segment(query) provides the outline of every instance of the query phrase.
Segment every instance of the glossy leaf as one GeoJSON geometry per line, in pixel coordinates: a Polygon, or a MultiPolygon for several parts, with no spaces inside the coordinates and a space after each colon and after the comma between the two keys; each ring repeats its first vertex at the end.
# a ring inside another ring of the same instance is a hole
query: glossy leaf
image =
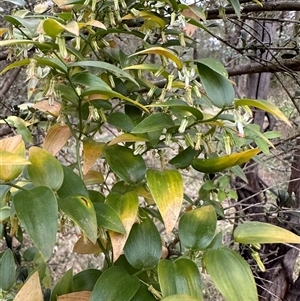
{"type": "Polygon", "coordinates": [[[228,74],[226,69],[222,63],[220,61],[213,58],[204,58],[194,61],[197,62],[208,67],[212,70],[224,77],[227,78],[228,78],[228,74]]]}
{"type": "Polygon", "coordinates": [[[202,84],[208,96],[215,106],[222,108],[222,107],[232,105],[234,98],[234,90],[232,85],[228,79],[222,75],[220,73],[216,72],[205,64],[201,63],[202,62],[197,62],[198,70],[202,84]]]}
{"type": "Polygon", "coordinates": [[[139,215],[140,222],[133,225],[128,238],[127,239],[124,249],[124,253],[130,265],[137,269],[148,269],[154,267],[158,262],[161,257],[162,251],[162,244],[160,235],[154,223],[144,211],[140,210],[139,215]]]}
{"type": "Polygon", "coordinates": [[[9,206],[5,206],[5,207],[0,208],[0,223],[1,223],[5,220],[9,218],[11,214],[11,208],[9,206]]]}
{"type": "Polygon", "coordinates": [[[181,243],[187,248],[193,251],[199,251],[205,249],[212,241],[214,237],[216,229],[217,223],[217,216],[215,210],[213,206],[209,205],[210,206],[204,206],[200,208],[190,211],[184,213],[181,217],[179,221],[178,229],[178,233],[181,243]]]}
{"type": "Polygon", "coordinates": [[[107,204],[98,202],[100,203],[94,203],[95,212],[96,210],[97,222],[98,226],[107,229],[114,231],[119,233],[126,234],[126,231],[119,216],[114,209],[107,204]]]}
{"type": "Polygon", "coordinates": [[[136,193],[132,192],[128,192],[124,194],[112,193],[107,197],[106,203],[116,211],[119,216],[126,231],[126,235],[109,230],[109,233],[113,249],[113,260],[116,261],[123,252],[123,249],[131,229],[137,217],[138,209],[138,197],[136,193]]]}
{"type": "Polygon", "coordinates": [[[47,19],[43,21],[43,28],[46,34],[47,34],[52,37],[55,37],[59,35],[64,31],[71,33],[76,36],[79,36],[79,27],[77,22],[73,21],[72,21],[66,25],[62,24],[55,20],[50,18],[47,19]]]}
{"type": "Polygon", "coordinates": [[[96,161],[102,154],[104,151],[105,143],[99,142],[96,141],[92,139],[88,139],[88,140],[83,141],[83,173],[86,174],[92,167],[96,161]]]}
{"type": "Polygon", "coordinates": [[[239,301],[243,300],[252,301],[257,301],[258,297],[255,282],[250,268],[248,264],[239,254],[232,250],[223,247],[216,249],[209,249],[205,251],[203,261],[204,259],[204,265],[212,280],[217,288],[222,294],[226,301],[239,301]]]}
{"type": "Polygon", "coordinates": [[[17,116],[9,116],[6,118],[7,124],[8,122],[11,126],[16,128],[16,132],[21,135],[24,141],[29,143],[33,143],[33,138],[31,133],[28,128],[28,127],[30,124],[21,118],[17,116]]]}
{"type": "Polygon", "coordinates": [[[108,114],[107,122],[116,127],[126,132],[130,132],[134,127],[134,124],[130,117],[124,113],[120,112],[115,112],[109,115],[108,114]]]}
{"type": "Polygon", "coordinates": [[[71,67],[77,66],[85,68],[88,67],[93,67],[105,70],[113,73],[117,76],[122,78],[122,77],[127,79],[131,81],[137,85],[138,86],[139,86],[135,79],[126,72],[119,68],[114,65],[101,61],[81,61],[77,62],[70,64],[70,68],[71,67]]]}
{"type": "Polygon", "coordinates": [[[131,184],[135,184],[143,180],[146,172],[146,165],[143,159],[140,155],[134,155],[133,150],[129,149],[129,148],[117,145],[114,145],[106,147],[105,152],[105,157],[107,162],[109,166],[120,178],[126,182],[131,184]]]}
{"type": "Polygon", "coordinates": [[[71,136],[71,133],[69,127],[65,125],[53,125],[48,131],[44,141],[43,148],[48,151],[48,152],[54,156],[60,151],[67,142],[71,136]]]}
{"type": "Polygon", "coordinates": [[[155,202],[163,219],[167,233],[171,232],[177,222],[181,208],[182,203],[183,199],[183,183],[181,175],[178,171],[174,170],[170,170],[160,171],[149,169],[146,175],[148,186],[155,202]]]}
{"type": "Polygon", "coordinates": [[[144,19],[146,22],[149,21],[150,21],[157,24],[158,27],[164,28],[165,26],[166,25],[164,20],[160,18],[156,15],[148,11],[140,11],[137,17],[132,14],[125,15],[122,19],[123,20],[130,20],[140,18],[144,19]]]}
{"type": "Polygon", "coordinates": [[[29,159],[31,163],[28,167],[28,173],[30,178],[35,186],[46,186],[50,188],[55,191],[56,191],[60,188],[62,184],[64,179],[64,175],[62,166],[58,160],[48,152],[45,150],[34,146],[29,149],[29,159]]]}
{"type": "Polygon", "coordinates": [[[153,132],[165,129],[167,129],[174,126],[175,125],[173,120],[172,119],[169,114],[163,113],[155,113],[157,114],[152,114],[139,123],[131,132],[132,133],[142,133],[153,132]]]}
{"type": "Polygon", "coordinates": [[[58,196],[63,199],[68,197],[71,196],[78,195],[82,195],[88,197],[89,197],[89,193],[84,182],[83,181],[73,170],[67,167],[62,165],[64,176],[63,182],[60,188],[57,192],[58,196]]]}
{"type": "Polygon", "coordinates": [[[94,170],[90,170],[84,175],[83,179],[85,184],[88,185],[92,185],[99,184],[104,182],[104,177],[102,173],[98,171],[94,170]]]}
{"type": "Polygon", "coordinates": [[[137,291],[139,287],[139,279],[135,276],[130,276],[123,267],[114,266],[104,271],[96,283],[92,292],[92,297],[91,295],[90,301],[108,300],[119,301],[129,301],[134,296],[137,291]]]}
{"type": "Polygon", "coordinates": [[[8,291],[9,291],[12,286],[14,285],[15,281],[16,269],[14,257],[13,252],[9,249],[7,249],[4,253],[0,259],[0,286],[1,290],[8,291]]]}
{"type": "Polygon", "coordinates": [[[27,191],[25,190],[20,191],[14,195],[13,202],[16,213],[22,226],[30,237],[35,245],[39,250],[45,260],[49,259],[56,242],[56,235],[58,227],[58,210],[56,197],[51,189],[43,186],[40,186],[27,191]]]}
{"type": "Polygon", "coordinates": [[[97,220],[95,210],[93,204],[89,198],[85,196],[71,196],[64,199],[58,199],[58,205],[61,210],[78,225],[85,235],[94,243],[96,242],[97,238],[97,220]]]}
{"type": "Polygon", "coordinates": [[[250,99],[244,98],[246,99],[241,99],[235,100],[235,106],[249,106],[257,108],[270,113],[279,119],[283,121],[290,126],[291,126],[291,124],[287,117],[281,112],[279,108],[272,103],[265,100],[250,99]]]}
{"type": "Polygon", "coordinates": [[[58,296],[73,292],[73,269],[71,268],[66,272],[58,282],[53,289],[51,296],[51,301],[56,301],[58,296]]]}
{"type": "Polygon", "coordinates": [[[175,166],[177,168],[186,168],[190,165],[192,161],[199,153],[199,151],[196,151],[194,148],[190,147],[189,147],[184,150],[180,152],[174,157],[169,161],[170,164],[175,166]]]}
{"type": "Polygon", "coordinates": [[[20,290],[14,299],[14,301],[42,301],[44,300],[41,288],[40,280],[38,271],[36,271],[27,279],[25,283],[20,290]]]}
{"type": "Polygon", "coordinates": [[[300,244],[300,236],[297,235],[283,228],[274,225],[261,222],[250,222],[246,222],[242,224],[238,225],[234,232],[234,240],[239,243],[246,244],[254,244],[259,243],[257,244],[274,243],[291,243],[300,244]]]}
{"type": "Polygon", "coordinates": [[[158,265],[158,277],[163,297],[165,297],[180,294],[188,295],[202,301],[202,282],[199,270],[195,263],[189,259],[182,257],[174,261],[166,260],[161,260],[158,265]]]}
{"type": "Polygon", "coordinates": [[[168,49],[161,47],[154,47],[147,49],[137,52],[130,56],[134,56],[144,54],[154,54],[158,55],[163,56],[171,60],[176,64],[178,69],[182,69],[183,65],[182,62],[179,57],[176,56],[173,52],[168,49]]]}
{"type": "Polygon", "coordinates": [[[15,135],[17,136],[7,138],[0,140],[0,180],[7,182],[12,180],[19,176],[23,169],[25,165],[31,164],[25,157],[25,144],[22,139],[21,135],[15,135]]]}
{"type": "Polygon", "coordinates": [[[151,292],[149,291],[148,286],[144,285],[146,284],[141,283],[139,288],[138,290],[134,296],[131,300],[132,301],[157,301],[157,300],[151,292]]]}
{"type": "Polygon", "coordinates": [[[100,270],[96,269],[87,269],[80,272],[73,277],[73,288],[75,292],[78,291],[92,291],[95,284],[102,273],[100,270]]]}
{"type": "Polygon", "coordinates": [[[219,172],[231,167],[242,164],[249,161],[249,160],[260,152],[260,149],[254,148],[256,149],[250,149],[242,152],[220,157],[216,157],[205,159],[194,159],[192,162],[192,167],[197,170],[204,173],[214,173],[219,172]]]}

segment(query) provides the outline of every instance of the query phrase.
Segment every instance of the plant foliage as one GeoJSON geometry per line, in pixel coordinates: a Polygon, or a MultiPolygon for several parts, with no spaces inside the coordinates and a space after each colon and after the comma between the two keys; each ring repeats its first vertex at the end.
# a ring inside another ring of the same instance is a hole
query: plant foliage
{"type": "MultiPolygon", "coordinates": [[[[271,142],[260,131],[244,132],[251,116],[249,105],[265,110],[288,123],[287,118],[274,106],[265,101],[247,99],[235,100],[233,86],[222,63],[212,58],[190,61],[181,58],[180,52],[183,47],[190,45],[192,39],[184,31],[189,22],[198,25],[201,30],[209,31],[205,24],[188,18],[184,14],[190,7],[172,0],[154,2],[150,1],[136,1],[57,0],[38,3],[33,12],[21,7],[5,17],[9,27],[3,31],[0,47],[7,47],[15,61],[2,70],[2,74],[14,68],[25,67],[27,76],[28,99],[33,102],[30,115],[25,122],[19,117],[7,118],[7,123],[13,124],[20,135],[0,140],[0,220],[2,237],[15,237],[22,244],[22,231],[27,232],[35,247],[25,271],[28,276],[19,281],[20,271],[15,269],[15,259],[20,266],[21,258],[15,258],[11,249],[0,254],[0,286],[4,296],[18,289],[18,300],[41,300],[41,287],[46,294],[51,289],[51,300],[121,300],[203,300],[202,272],[210,274],[213,281],[226,300],[258,300],[254,279],[248,264],[234,251],[222,243],[222,233],[216,233],[218,221],[223,215],[222,201],[236,196],[230,189],[230,178],[236,176],[243,177],[242,169],[236,167],[249,161],[261,151],[267,153],[271,142]],[[72,270],[67,271],[56,285],[50,283],[47,261],[53,253],[58,229],[63,229],[66,222],[76,226],[81,236],[74,247],[79,253],[101,253],[105,255],[102,270],[86,270],[74,276],[72,270]],[[32,146],[31,130],[38,116],[49,116],[43,147],[32,146]],[[183,169],[193,173],[201,185],[197,199],[192,199],[181,175],[183,169]],[[62,163],[60,151],[66,144],[75,151],[69,167],[62,163]],[[133,41],[131,47],[122,48],[121,43],[126,36],[133,41]],[[261,142],[260,149],[251,146],[259,137],[261,142]],[[28,278],[21,290],[18,284],[28,278]]],[[[235,241],[246,244],[268,243],[275,232],[273,227],[245,224],[235,230],[235,241]]],[[[289,236],[284,232],[275,242],[298,243],[297,236],[289,236]]],[[[239,1],[230,0],[235,12],[240,17],[239,1]]],[[[9,1],[23,7],[23,1],[9,1]]],[[[201,19],[205,22],[205,14],[200,12],[201,19]]]]}

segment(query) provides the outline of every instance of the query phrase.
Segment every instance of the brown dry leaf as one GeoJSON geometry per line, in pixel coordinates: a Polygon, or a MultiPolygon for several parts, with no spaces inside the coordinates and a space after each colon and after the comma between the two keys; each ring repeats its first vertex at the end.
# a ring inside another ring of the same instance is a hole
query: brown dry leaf
{"type": "Polygon", "coordinates": [[[54,3],[63,11],[71,11],[74,6],[73,4],[69,5],[67,5],[65,4],[69,1],[65,0],[53,0],[54,3]]]}
{"type": "Polygon", "coordinates": [[[53,125],[49,130],[45,138],[44,145],[43,143],[43,148],[53,155],[54,156],[59,152],[69,139],[71,136],[71,132],[68,126],[64,125],[53,125]]]}
{"type": "Polygon", "coordinates": [[[83,291],[79,292],[75,292],[59,296],[58,295],[57,301],[89,301],[91,296],[92,291],[83,291]]]}
{"type": "Polygon", "coordinates": [[[17,136],[7,138],[0,140],[0,149],[16,154],[21,155],[25,155],[25,145],[22,139],[22,136],[20,135],[15,135],[17,136]]]}
{"type": "Polygon", "coordinates": [[[87,173],[91,168],[96,161],[102,154],[104,150],[105,144],[105,143],[93,141],[95,140],[91,139],[90,139],[83,142],[83,174],[87,174],[87,173]]]}
{"type": "MultiPolygon", "coordinates": [[[[182,13],[187,19],[189,18],[194,19],[198,21],[200,20],[200,17],[191,10],[193,9],[184,9],[182,12],[182,13]]],[[[193,35],[195,31],[198,27],[188,23],[186,23],[186,25],[184,29],[186,35],[190,37],[193,35]]],[[[190,7],[196,6],[194,5],[190,5],[190,7]]]]}
{"type": "Polygon", "coordinates": [[[55,101],[53,104],[54,105],[49,105],[49,104],[48,100],[42,100],[33,105],[33,108],[37,109],[43,112],[48,113],[54,116],[54,117],[58,117],[60,113],[61,108],[61,104],[60,103],[55,101]]]}
{"type": "Polygon", "coordinates": [[[102,183],[104,182],[104,178],[102,173],[98,171],[92,170],[90,170],[85,174],[83,179],[86,185],[90,185],[102,183]]]}
{"type": "MultiPolygon", "coordinates": [[[[103,252],[97,243],[95,244],[92,242],[87,238],[83,236],[81,236],[75,244],[72,251],[78,254],[95,254],[103,252]]],[[[106,242],[102,241],[102,243],[105,247],[106,246],[106,242]]]]}
{"type": "Polygon", "coordinates": [[[40,284],[39,275],[38,271],[36,271],[26,282],[17,295],[14,299],[14,301],[43,301],[43,296],[40,284]]]}

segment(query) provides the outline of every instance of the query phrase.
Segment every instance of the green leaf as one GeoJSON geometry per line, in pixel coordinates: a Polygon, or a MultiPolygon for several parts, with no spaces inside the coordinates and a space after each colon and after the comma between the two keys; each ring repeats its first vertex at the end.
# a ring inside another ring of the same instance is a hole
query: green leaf
{"type": "Polygon", "coordinates": [[[91,296],[90,301],[109,300],[118,301],[129,301],[134,296],[137,291],[139,287],[139,279],[135,276],[130,276],[123,267],[115,266],[105,270],[96,283],[92,292],[91,296]]]}
{"type": "Polygon", "coordinates": [[[259,100],[254,99],[250,99],[244,98],[246,99],[241,99],[235,100],[235,105],[236,107],[243,106],[248,106],[257,108],[270,113],[279,119],[283,121],[290,126],[291,126],[291,124],[287,117],[282,113],[278,107],[277,107],[272,103],[265,100],[263,100],[259,99],[259,100]]]}
{"type": "Polygon", "coordinates": [[[0,286],[1,290],[8,291],[9,291],[14,284],[15,283],[16,271],[16,267],[13,252],[9,249],[7,249],[2,256],[0,260],[0,286]]]}
{"type": "Polygon", "coordinates": [[[79,291],[92,291],[94,287],[95,284],[101,275],[102,273],[100,270],[96,269],[87,269],[80,272],[73,277],[73,290],[74,292],[79,291]]]}
{"type": "Polygon", "coordinates": [[[253,244],[260,243],[258,244],[271,243],[296,243],[296,244],[300,243],[300,236],[297,235],[283,228],[274,225],[261,222],[246,222],[237,226],[234,232],[234,240],[239,243],[246,244],[253,244]]]}
{"type": "Polygon", "coordinates": [[[46,186],[50,188],[56,192],[62,185],[64,178],[64,174],[62,166],[58,160],[48,152],[45,150],[34,146],[29,149],[29,159],[32,164],[28,166],[28,173],[30,178],[35,186],[46,186]]]}
{"type": "Polygon", "coordinates": [[[11,125],[16,128],[16,132],[21,135],[24,141],[29,143],[33,143],[33,138],[31,133],[27,127],[28,125],[22,118],[15,116],[10,116],[6,118],[6,121],[11,125]]]}
{"type": "MultiPolygon", "coordinates": [[[[158,64],[141,64],[137,65],[131,65],[124,68],[122,69],[125,70],[145,70],[153,72],[157,72],[162,66],[158,64]]],[[[168,72],[164,70],[160,75],[166,78],[167,78],[169,74],[168,72]]]]}
{"type": "Polygon", "coordinates": [[[13,202],[16,213],[20,221],[22,226],[30,237],[37,248],[38,248],[45,260],[49,259],[56,242],[56,236],[58,225],[57,221],[58,219],[58,212],[57,201],[53,192],[50,188],[41,186],[40,186],[28,191],[22,190],[15,194],[13,198],[13,202]]]}
{"type": "Polygon", "coordinates": [[[228,78],[228,74],[226,69],[219,60],[217,60],[213,58],[201,58],[203,59],[195,60],[195,62],[199,63],[208,67],[212,70],[224,77],[227,78],[228,78]]]}
{"type": "Polygon", "coordinates": [[[106,147],[105,152],[105,157],[107,162],[110,167],[121,179],[130,184],[135,184],[142,181],[144,179],[146,171],[146,165],[143,159],[140,155],[134,155],[133,150],[126,147],[121,146],[117,145],[114,145],[106,147]]]}
{"type": "Polygon", "coordinates": [[[78,62],[72,63],[68,66],[72,67],[77,66],[85,68],[88,67],[94,67],[100,69],[102,69],[115,74],[118,77],[122,77],[127,79],[131,81],[137,85],[138,86],[139,86],[135,79],[129,74],[116,66],[105,62],[99,61],[80,61],[78,62]]]}
{"type": "Polygon", "coordinates": [[[221,108],[232,105],[234,98],[234,90],[232,85],[230,81],[225,77],[211,68],[201,62],[197,62],[198,71],[200,76],[201,81],[206,92],[208,96],[214,105],[221,108]]]}
{"type": "Polygon", "coordinates": [[[169,114],[163,113],[155,113],[157,114],[152,114],[140,122],[131,132],[134,133],[144,133],[157,131],[162,130],[166,128],[167,129],[174,126],[175,125],[173,120],[172,119],[169,114]]]}
{"type": "Polygon", "coordinates": [[[134,129],[134,124],[133,122],[127,114],[120,112],[115,112],[107,116],[107,122],[116,127],[123,130],[123,131],[128,132],[132,131],[133,127],[134,129]]]}
{"type": "Polygon", "coordinates": [[[149,290],[149,287],[146,285],[142,283],[141,283],[139,288],[137,292],[131,300],[132,301],[157,301],[157,300],[154,296],[149,290]]]}
{"type": "Polygon", "coordinates": [[[43,28],[46,34],[52,37],[56,37],[62,33],[64,31],[66,31],[75,35],[75,36],[79,36],[79,27],[77,22],[73,21],[72,21],[66,25],[64,25],[61,23],[53,19],[49,18],[43,21],[43,28]]]}
{"type": "Polygon", "coordinates": [[[72,84],[76,84],[91,87],[99,87],[97,86],[103,87],[101,86],[106,87],[107,90],[111,91],[111,89],[109,85],[99,77],[90,73],[84,72],[79,72],[75,74],[71,77],[72,84]]]}
{"type": "Polygon", "coordinates": [[[232,6],[238,18],[240,19],[240,18],[241,14],[240,16],[241,6],[239,0],[227,0],[232,6]]]}
{"type": "Polygon", "coordinates": [[[118,136],[112,140],[108,143],[108,146],[120,143],[121,142],[136,142],[140,141],[141,142],[145,142],[149,140],[146,134],[135,135],[127,133],[125,133],[118,136]]]}
{"type": "Polygon", "coordinates": [[[0,210],[0,223],[1,223],[5,220],[10,217],[11,213],[11,208],[8,206],[4,206],[6,207],[2,207],[0,210]]]}
{"type": "Polygon", "coordinates": [[[214,248],[212,249],[220,248],[222,245],[223,236],[222,232],[218,232],[220,233],[217,233],[207,248],[214,248]]]}
{"type": "Polygon", "coordinates": [[[66,272],[58,282],[54,288],[51,295],[51,301],[56,301],[58,296],[59,296],[73,292],[73,267],[66,272]]]}
{"type": "Polygon", "coordinates": [[[186,168],[190,165],[192,161],[199,153],[200,152],[191,147],[189,147],[180,152],[174,157],[169,161],[170,164],[175,166],[177,168],[182,168],[182,169],[186,168]]]}
{"type": "Polygon", "coordinates": [[[124,249],[124,253],[128,261],[134,268],[139,269],[147,269],[152,268],[158,263],[162,253],[162,244],[160,235],[154,223],[144,211],[140,210],[139,214],[140,222],[133,225],[128,238],[127,239],[124,249]]]}
{"type": "Polygon", "coordinates": [[[103,227],[110,230],[121,233],[126,234],[126,231],[118,215],[115,210],[108,205],[107,204],[98,202],[94,204],[94,206],[96,213],[97,219],[97,223],[99,227],[103,227]]]}
{"type": "Polygon", "coordinates": [[[158,277],[163,297],[165,297],[180,294],[188,295],[192,297],[197,298],[197,300],[202,300],[202,282],[199,270],[195,263],[189,259],[182,257],[174,261],[166,260],[161,260],[158,265],[158,277]]]}
{"type": "Polygon", "coordinates": [[[84,182],[83,181],[73,170],[63,165],[62,166],[64,176],[63,181],[63,182],[60,188],[57,192],[58,196],[63,199],[69,197],[69,196],[80,195],[84,196],[89,197],[89,193],[84,182]]]}
{"type": "Polygon", "coordinates": [[[242,152],[220,157],[216,157],[205,159],[194,159],[192,162],[192,167],[197,170],[204,173],[214,173],[219,172],[231,167],[242,164],[249,161],[251,158],[258,154],[261,150],[256,148],[257,149],[250,149],[242,152]]]}
{"type": "Polygon", "coordinates": [[[97,240],[97,219],[95,210],[93,204],[89,198],[85,196],[70,196],[64,199],[58,199],[58,205],[61,210],[76,223],[87,237],[95,244],[97,240]]]}
{"type": "Polygon", "coordinates": [[[181,243],[187,248],[193,251],[199,251],[204,249],[210,244],[214,237],[216,229],[217,222],[217,218],[216,213],[213,206],[209,205],[184,213],[179,220],[178,233],[181,243]]]}
{"type": "Polygon", "coordinates": [[[258,298],[255,281],[250,268],[246,261],[236,252],[226,248],[222,247],[217,249],[209,249],[205,251],[203,259],[204,265],[212,280],[217,288],[222,294],[226,301],[239,301],[243,300],[252,301],[257,301],[258,298]]]}
{"type": "Polygon", "coordinates": [[[165,225],[166,231],[168,233],[172,231],[177,221],[180,212],[183,199],[183,181],[181,175],[178,171],[174,170],[156,171],[158,170],[148,169],[146,175],[148,186],[150,191],[162,217],[165,225]]]}

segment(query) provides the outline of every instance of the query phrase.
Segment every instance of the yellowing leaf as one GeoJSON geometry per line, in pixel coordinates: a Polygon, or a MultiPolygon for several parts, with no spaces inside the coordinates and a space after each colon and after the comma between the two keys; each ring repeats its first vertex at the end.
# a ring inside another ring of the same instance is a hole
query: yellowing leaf
{"type": "Polygon", "coordinates": [[[161,27],[161,28],[165,27],[165,21],[154,14],[150,12],[146,11],[142,11],[140,12],[139,12],[138,16],[135,16],[132,14],[125,15],[122,19],[123,20],[130,20],[134,19],[141,18],[147,21],[150,21],[158,25],[155,27],[161,27]]]}
{"type": "Polygon", "coordinates": [[[64,146],[71,136],[71,133],[69,127],[65,125],[57,125],[59,124],[52,126],[47,133],[47,134],[44,141],[43,148],[53,155],[55,156],[62,148],[64,146]]]}
{"type": "Polygon", "coordinates": [[[272,103],[265,100],[263,100],[259,99],[259,100],[254,99],[250,99],[244,98],[246,99],[241,99],[235,100],[235,106],[250,106],[255,107],[264,111],[270,113],[279,119],[283,121],[290,126],[291,126],[291,124],[287,117],[281,112],[279,108],[272,103]]]}
{"type": "Polygon", "coordinates": [[[274,225],[261,222],[246,222],[241,224],[235,229],[234,234],[234,240],[239,243],[248,244],[253,244],[260,243],[258,244],[271,243],[293,243],[300,244],[300,236],[297,235],[283,228],[274,225]]]}
{"type": "Polygon", "coordinates": [[[256,148],[237,153],[235,153],[230,155],[219,157],[204,159],[194,159],[192,162],[192,167],[197,170],[204,173],[212,173],[219,172],[231,167],[242,164],[249,161],[251,158],[258,154],[261,150],[257,148],[256,148]]]}
{"type": "Polygon", "coordinates": [[[102,155],[103,151],[104,151],[105,143],[100,142],[96,142],[96,141],[92,139],[88,139],[83,142],[83,173],[86,174],[91,168],[98,158],[102,155]]]}
{"type": "Polygon", "coordinates": [[[97,20],[91,20],[86,23],[84,24],[87,26],[91,26],[99,28],[106,30],[106,28],[104,24],[97,20]]]}
{"type": "Polygon", "coordinates": [[[21,173],[23,169],[23,165],[32,164],[27,160],[25,158],[25,144],[23,140],[21,135],[17,135],[15,136],[0,140],[0,179],[3,181],[10,181],[16,178],[21,173]]]}
{"type": "Polygon", "coordinates": [[[92,185],[102,183],[104,182],[104,178],[102,173],[98,171],[94,170],[90,170],[85,174],[83,179],[86,185],[92,185]]]}
{"type": "Polygon", "coordinates": [[[119,216],[126,231],[126,235],[109,230],[109,233],[113,249],[113,260],[116,261],[123,252],[124,247],[130,231],[137,217],[138,209],[138,198],[136,193],[132,192],[129,192],[123,195],[119,194],[112,194],[107,197],[106,203],[114,209],[119,216]]]}
{"type": "Polygon", "coordinates": [[[64,31],[66,31],[75,35],[75,36],[79,36],[79,27],[77,22],[73,21],[72,21],[66,25],[64,25],[61,23],[53,19],[49,19],[51,18],[47,19],[43,22],[43,28],[46,34],[47,34],[52,37],[56,37],[57,36],[64,31]]]}
{"type": "Polygon", "coordinates": [[[135,135],[127,133],[125,133],[118,136],[112,140],[108,143],[108,146],[120,143],[121,142],[131,142],[144,141],[148,141],[149,139],[145,136],[139,135],[135,135]]]}
{"type": "Polygon", "coordinates": [[[0,37],[4,35],[7,31],[9,29],[5,28],[0,28],[0,37]]]}
{"type": "Polygon", "coordinates": [[[167,233],[170,233],[173,229],[178,219],[182,204],[183,198],[183,183],[181,175],[178,171],[174,170],[170,170],[160,171],[149,169],[146,174],[148,186],[155,202],[158,208],[164,222],[167,233]]]}
{"type": "Polygon", "coordinates": [[[39,273],[37,270],[35,273],[30,276],[30,277],[23,286],[14,299],[14,301],[42,301],[44,300],[41,288],[39,277],[39,273]]]}
{"type": "Polygon", "coordinates": [[[131,55],[130,57],[132,56],[144,54],[154,54],[166,57],[173,61],[176,65],[177,65],[178,69],[182,69],[182,67],[183,65],[181,60],[172,52],[168,49],[166,49],[162,47],[155,47],[147,49],[134,53],[136,54],[131,55]]]}

